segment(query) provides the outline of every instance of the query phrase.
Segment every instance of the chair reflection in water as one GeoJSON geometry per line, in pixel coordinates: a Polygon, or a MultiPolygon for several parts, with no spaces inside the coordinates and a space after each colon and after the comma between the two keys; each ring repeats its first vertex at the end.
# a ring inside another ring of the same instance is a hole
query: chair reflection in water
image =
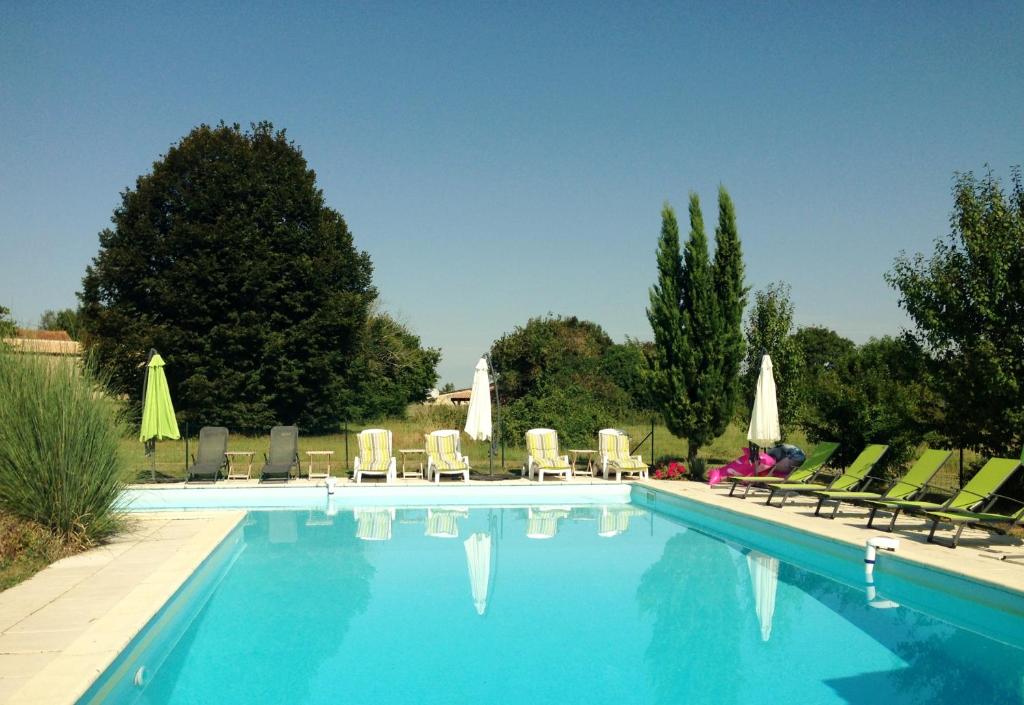
{"type": "Polygon", "coordinates": [[[427,509],[427,515],[425,535],[437,538],[457,538],[459,534],[457,519],[462,518],[468,518],[469,514],[468,508],[460,507],[452,507],[454,508],[427,509]]]}
{"type": "Polygon", "coordinates": [[[356,533],[357,538],[368,541],[377,541],[390,540],[392,536],[392,522],[395,517],[395,508],[357,508],[352,511],[357,524],[356,533]]]}
{"type": "Polygon", "coordinates": [[[630,525],[631,517],[638,517],[646,515],[645,510],[629,505],[614,505],[601,507],[601,514],[598,521],[598,535],[607,538],[616,536],[628,530],[630,525]]]}
{"type": "Polygon", "coordinates": [[[529,539],[546,539],[553,538],[557,533],[559,520],[569,518],[571,508],[559,506],[555,507],[528,507],[528,514],[526,534],[529,539]]]}

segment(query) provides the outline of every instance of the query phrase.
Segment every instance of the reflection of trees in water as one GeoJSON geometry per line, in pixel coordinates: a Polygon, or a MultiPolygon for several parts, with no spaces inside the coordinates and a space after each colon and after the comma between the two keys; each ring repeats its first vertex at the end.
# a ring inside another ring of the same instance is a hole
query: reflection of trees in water
{"type": "MultiPolygon", "coordinates": [[[[748,590],[746,563],[726,544],[692,530],[669,539],[659,560],[643,575],[637,597],[641,611],[653,619],[651,641],[645,653],[646,673],[659,703],[736,703],[755,696],[766,678],[800,679],[800,671],[786,672],[784,664],[795,655],[773,652],[774,634],[788,634],[806,644],[806,659],[834,659],[853,666],[839,671],[857,671],[858,653],[815,653],[815,642],[835,643],[820,630],[829,626],[807,622],[808,598],[821,603],[906,663],[906,667],[830,679],[825,683],[847,704],[870,705],[897,700],[911,705],[929,703],[1024,703],[1024,652],[905,608],[879,609],[868,606],[865,592],[783,563],[779,571],[779,598],[775,605],[773,641],[762,646],[752,597],[736,589],[737,583],[748,590]],[[793,588],[805,594],[799,599],[793,588]]],[[[797,654],[796,669],[805,660],[797,654]]]]}
{"type": "Polygon", "coordinates": [[[828,682],[846,702],[868,705],[877,705],[881,690],[900,695],[900,700],[908,705],[946,702],[1011,703],[1024,702],[1024,652],[942,622],[922,613],[907,608],[875,609],[868,605],[864,593],[811,573],[785,565],[780,578],[812,597],[867,634],[908,664],[905,668],[832,680],[828,682]]]}
{"type": "Polygon", "coordinates": [[[738,601],[735,588],[738,573],[731,549],[724,543],[691,530],[667,540],[662,557],[642,575],[637,598],[641,612],[653,618],[651,642],[644,654],[647,665],[646,671],[659,703],[729,703],[737,701],[743,677],[742,669],[729,668],[729,664],[741,663],[742,657],[736,646],[748,640],[752,628],[753,610],[738,601]],[[707,628],[714,629],[714,634],[706,633],[707,628]]]}
{"type": "Polygon", "coordinates": [[[223,680],[233,683],[231,703],[298,703],[315,701],[309,691],[323,662],[342,658],[339,649],[353,617],[367,609],[374,570],[364,555],[365,543],[354,539],[356,525],[350,514],[337,514],[331,524],[307,522],[307,512],[261,512],[251,514],[252,522],[245,527],[246,548],[210,602],[204,608],[147,689],[147,700],[154,702],[206,703],[209,690],[221,691],[223,680]],[[316,629],[309,630],[311,612],[316,614],[316,629]],[[186,670],[188,677],[178,678],[186,670]]]}

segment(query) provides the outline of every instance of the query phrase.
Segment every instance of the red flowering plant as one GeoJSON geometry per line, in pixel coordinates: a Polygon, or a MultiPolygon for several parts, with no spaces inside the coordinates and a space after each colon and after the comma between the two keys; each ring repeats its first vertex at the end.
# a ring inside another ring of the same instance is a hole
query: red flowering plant
{"type": "Polygon", "coordinates": [[[654,478],[659,480],[674,479],[680,479],[688,474],[688,470],[682,462],[673,460],[666,465],[656,467],[653,474],[654,478]]]}

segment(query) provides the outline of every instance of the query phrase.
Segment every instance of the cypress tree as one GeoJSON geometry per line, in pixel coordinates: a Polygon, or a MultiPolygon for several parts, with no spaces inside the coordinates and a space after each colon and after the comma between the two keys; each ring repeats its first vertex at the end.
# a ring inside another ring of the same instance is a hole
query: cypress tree
{"type": "Polygon", "coordinates": [[[698,196],[691,192],[689,207],[691,228],[689,238],[684,250],[684,275],[682,289],[683,320],[687,344],[690,350],[687,380],[687,395],[690,408],[690,423],[684,434],[688,442],[688,462],[693,466],[699,449],[715,438],[714,417],[723,393],[723,384],[719,354],[722,323],[714,285],[705,229],[698,196]]]}
{"type": "Polygon", "coordinates": [[[658,252],[659,280],[650,293],[651,303],[648,314],[655,336],[653,380],[657,404],[671,433],[688,439],[688,461],[693,466],[699,448],[714,438],[714,414],[723,390],[721,367],[718,363],[721,316],[714,289],[708,246],[699,200],[696,194],[690,194],[690,234],[681,258],[679,252],[678,227],[672,209],[666,205],[663,211],[663,223],[658,252]]]}
{"type": "Polygon", "coordinates": [[[745,343],[742,325],[742,318],[748,291],[744,284],[744,267],[733,203],[725,188],[720,185],[718,194],[719,220],[715,235],[715,255],[713,267],[714,288],[721,317],[720,351],[718,355],[722,382],[722,392],[715,410],[713,422],[713,435],[718,436],[724,433],[737,408],[741,394],[740,372],[745,355],[745,343]]]}
{"type": "Polygon", "coordinates": [[[650,291],[650,305],[646,312],[654,334],[654,342],[649,382],[655,407],[659,410],[669,431],[678,436],[683,436],[688,426],[688,406],[679,400],[687,400],[684,369],[688,367],[689,350],[686,342],[683,318],[681,288],[684,276],[680,247],[678,225],[674,210],[667,202],[662,209],[662,224],[657,253],[658,280],[650,291]]]}

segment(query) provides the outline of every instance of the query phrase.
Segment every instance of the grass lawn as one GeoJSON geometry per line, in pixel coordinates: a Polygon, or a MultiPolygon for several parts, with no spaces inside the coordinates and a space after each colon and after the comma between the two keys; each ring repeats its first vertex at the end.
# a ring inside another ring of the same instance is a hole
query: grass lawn
{"type": "MultiPolygon", "coordinates": [[[[317,436],[299,436],[299,454],[305,472],[307,458],[305,451],[333,450],[332,475],[350,470],[357,451],[356,433],[363,427],[350,427],[347,439],[348,451],[346,462],[346,435],[341,433],[317,436]]],[[[394,449],[423,449],[424,434],[436,429],[460,427],[456,425],[438,425],[429,419],[413,415],[413,418],[384,420],[365,427],[389,428],[393,433],[394,449]]],[[[745,429],[734,424],[700,454],[712,465],[725,463],[739,455],[746,444],[745,429]]],[[[185,470],[185,441],[158,441],[156,455],[156,470],[165,479],[183,479],[185,470]]],[[[265,436],[249,437],[232,433],[229,438],[229,451],[254,451],[253,474],[257,477],[269,445],[269,430],[265,436]]],[[[667,458],[682,459],[686,457],[687,443],[670,434],[664,426],[657,425],[654,432],[654,451],[656,460],[667,458]]],[[[122,440],[121,448],[128,466],[137,472],[132,479],[148,480],[152,460],[144,457],[142,444],[135,437],[122,440]]],[[[472,442],[463,433],[462,450],[469,456],[471,465],[476,472],[487,473],[489,442],[472,442]]],[[[514,472],[524,467],[525,447],[521,438],[510,439],[506,440],[504,470],[514,472]]],[[[650,424],[610,424],[609,426],[621,428],[629,434],[635,446],[652,430],[650,424]]],[[[651,443],[649,437],[637,450],[648,463],[651,457],[651,443]]],[[[797,433],[790,441],[807,448],[806,438],[797,433]]],[[[501,472],[500,448],[494,463],[495,472],[501,472]]],[[[190,439],[189,452],[195,454],[197,439],[190,439]]],[[[596,436],[587,447],[596,448],[596,436]]],[[[570,447],[562,445],[563,453],[570,447]]]]}

